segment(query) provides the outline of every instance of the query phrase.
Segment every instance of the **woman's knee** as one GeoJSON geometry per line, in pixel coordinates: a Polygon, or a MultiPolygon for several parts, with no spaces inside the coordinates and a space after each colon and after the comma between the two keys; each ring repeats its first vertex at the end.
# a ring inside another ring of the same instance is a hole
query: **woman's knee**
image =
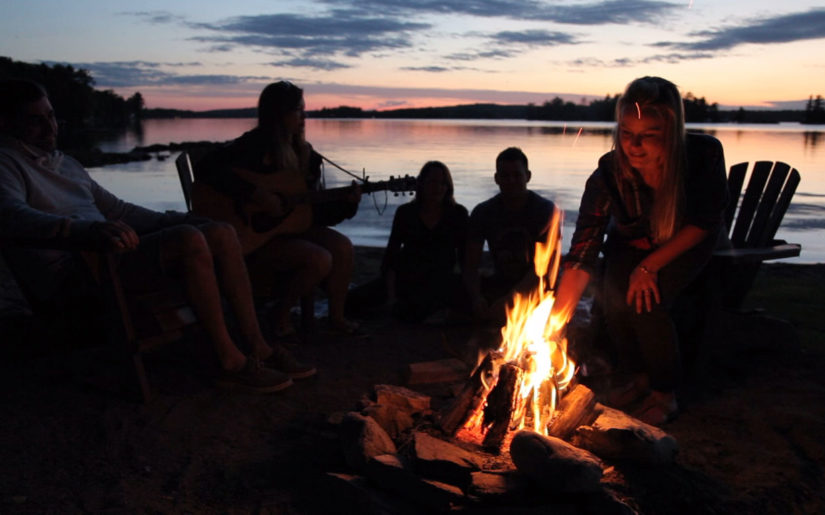
{"type": "Polygon", "coordinates": [[[205,261],[211,260],[212,256],[209,245],[204,234],[197,227],[186,225],[181,225],[164,230],[162,249],[161,253],[165,260],[172,262],[181,261],[188,261],[200,259],[205,261]]]}
{"type": "Polygon", "coordinates": [[[332,254],[327,250],[319,247],[315,252],[311,253],[307,262],[307,266],[313,270],[318,277],[325,278],[332,270],[334,260],[332,254]]]}
{"type": "Polygon", "coordinates": [[[197,227],[203,234],[213,254],[221,255],[229,251],[239,251],[240,245],[237,234],[234,228],[231,224],[223,222],[213,222],[197,227]]]}

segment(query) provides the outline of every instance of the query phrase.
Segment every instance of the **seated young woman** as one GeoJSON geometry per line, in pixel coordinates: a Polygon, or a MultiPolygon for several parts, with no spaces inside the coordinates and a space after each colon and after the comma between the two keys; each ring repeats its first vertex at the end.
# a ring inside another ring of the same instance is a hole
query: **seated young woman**
{"type": "Polygon", "coordinates": [[[389,305],[399,318],[410,321],[420,321],[440,310],[453,307],[460,294],[461,282],[457,267],[462,261],[468,218],[467,208],[455,202],[452,178],[448,167],[440,161],[429,161],[423,165],[417,178],[415,196],[411,201],[398,207],[394,217],[391,232],[381,266],[381,278],[351,292],[350,304],[353,309],[362,309],[379,304],[389,305]]]}
{"type": "MultiPolygon", "coordinates": [[[[276,301],[271,322],[277,336],[288,338],[296,333],[289,312],[300,298],[311,293],[319,284],[325,288],[329,301],[329,329],[349,334],[357,330],[358,324],[344,317],[344,309],[354,259],[352,243],[346,236],[329,227],[355,215],[360,199],[360,187],[354,186],[346,198],[321,204],[296,204],[295,180],[299,182],[297,190],[305,193],[322,189],[321,178],[322,158],[305,139],[305,103],[302,89],[285,80],[268,85],[259,96],[257,127],[215,152],[198,161],[194,169],[196,181],[208,184],[240,205],[248,206],[269,216],[273,223],[260,233],[272,236],[246,253],[246,259],[256,296],[271,295],[276,301]]],[[[238,225],[239,232],[247,232],[243,225],[238,225]]]]}

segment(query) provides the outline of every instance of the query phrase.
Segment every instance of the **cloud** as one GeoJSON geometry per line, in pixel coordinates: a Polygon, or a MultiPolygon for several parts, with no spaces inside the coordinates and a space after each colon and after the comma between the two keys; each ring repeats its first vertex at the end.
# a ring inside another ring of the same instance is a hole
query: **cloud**
{"type": "Polygon", "coordinates": [[[112,62],[69,63],[78,68],[88,70],[94,79],[97,87],[108,88],[169,85],[211,86],[222,85],[234,85],[251,82],[268,81],[269,77],[210,74],[181,74],[165,71],[161,68],[169,67],[173,68],[183,66],[185,63],[165,63],[141,61],[116,61],[112,62]]]}
{"type": "Polygon", "coordinates": [[[457,70],[453,67],[433,66],[421,66],[417,67],[413,66],[408,66],[406,67],[402,67],[399,69],[406,71],[420,71],[436,73],[448,72],[457,70]]]}
{"type": "Polygon", "coordinates": [[[526,30],[522,31],[502,31],[492,35],[489,37],[497,43],[515,45],[538,46],[553,46],[559,44],[573,44],[577,41],[572,34],[554,31],[540,30],[526,30]]]}
{"type": "Polygon", "coordinates": [[[694,51],[714,51],[730,49],[743,44],[759,44],[782,43],[814,39],[825,38],[825,9],[817,8],[804,12],[782,15],[768,18],[754,19],[737,26],[694,32],[688,35],[701,39],[694,42],[661,42],[656,45],[694,51]]]}
{"type": "Polygon", "coordinates": [[[398,108],[402,106],[410,104],[406,101],[387,101],[379,104],[378,107],[379,109],[390,108],[398,108]]]}
{"type": "Polygon", "coordinates": [[[573,34],[555,31],[534,29],[519,31],[502,31],[481,36],[488,42],[479,46],[485,49],[465,52],[456,52],[445,56],[446,59],[456,61],[474,61],[480,59],[505,59],[513,57],[530,48],[554,46],[562,44],[577,44],[577,39],[573,34]]]}
{"type": "Polygon", "coordinates": [[[566,64],[576,67],[599,68],[621,68],[632,67],[645,64],[658,63],[675,64],[681,62],[702,59],[708,59],[716,57],[713,53],[705,52],[695,52],[693,53],[674,53],[658,54],[636,59],[626,58],[618,58],[610,60],[606,60],[595,58],[582,58],[570,61],[566,64]]]}
{"type": "Polygon", "coordinates": [[[118,13],[119,15],[130,16],[139,18],[148,23],[155,24],[166,24],[178,22],[182,22],[183,18],[180,16],[167,11],[126,11],[118,13]]]}
{"type": "Polygon", "coordinates": [[[303,57],[338,55],[356,57],[371,52],[412,47],[411,33],[431,28],[428,23],[410,22],[385,17],[363,16],[348,10],[338,10],[327,14],[315,16],[306,16],[284,13],[247,16],[240,16],[209,24],[197,24],[196,27],[209,30],[216,35],[195,37],[194,40],[230,48],[234,45],[259,47],[277,52],[288,50],[299,50],[303,57]]]}
{"type": "Polygon", "coordinates": [[[274,66],[284,66],[302,68],[306,68],[316,70],[330,71],[332,70],[349,68],[352,66],[323,58],[296,57],[291,59],[270,63],[274,66]]]}
{"type": "Polygon", "coordinates": [[[643,23],[647,24],[656,23],[674,11],[684,9],[686,4],[651,0],[608,0],[572,5],[558,5],[554,3],[535,0],[524,0],[517,2],[506,0],[420,0],[412,2],[408,0],[320,0],[325,4],[360,9],[364,12],[382,12],[395,14],[406,13],[419,13],[467,15],[481,17],[498,17],[521,20],[535,20],[578,25],[589,25],[643,23]]]}

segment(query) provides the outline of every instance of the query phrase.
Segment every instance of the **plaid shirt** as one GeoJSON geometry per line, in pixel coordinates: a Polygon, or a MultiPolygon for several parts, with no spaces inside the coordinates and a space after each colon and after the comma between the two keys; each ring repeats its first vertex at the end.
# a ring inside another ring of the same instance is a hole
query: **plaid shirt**
{"type": "MultiPolygon", "coordinates": [[[[614,156],[612,151],[601,157],[598,167],[587,181],[581,203],[570,250],[565,259],[565,268],[583,269],[592,274],[607,234],[612,241],[627,242],[642,238],[650,238],[650,222],[649,215],[653,201],[653,192],[638,173],[630,181],[620,178],[614,164],[614,156]]],[[[689,133],[687,137],[687,164],[685,182],[685,212],[683,224],[696,226],[707,231],[718,228],[722,221],[722,215],[728,200],[726,173],[723,150],[720,142],[712,136],[689,133]]]]}

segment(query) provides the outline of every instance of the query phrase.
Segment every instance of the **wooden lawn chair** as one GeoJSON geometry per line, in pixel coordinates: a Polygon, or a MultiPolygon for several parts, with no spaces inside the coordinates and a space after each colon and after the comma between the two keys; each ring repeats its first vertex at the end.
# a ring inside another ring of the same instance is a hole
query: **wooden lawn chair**
{"type": "Polygon", "coordinates": [[[741,192],[750,163],[744,162],[731,166],[728,178],[730,200],[724,216],[726,227],[730,228],[730,248],[715,250],[713,259],[721,269],[722,307],[729,309],[740,309],[744,299],[752,285],[763,261],[799,256],[802,246],[774,239],[778,228],[789,206],[800,180],[800,173],[784,162],[758,161],[753,164],[743,196],[741,192]]]}
{"type": "MultiPolygon", "coordinates": [[[[77,258],[87,265],[90,278],[99,286],[99,307],[101,313],[85,313],[91,320],[57,320],[61,317],[77,317],[75,310],[64,314],[61,309],[48,309],[36,301],[31,293],[26,291],[23,281],[16,281],[36,316],[43,316],[47,322],[57,322],[59,329],[67,324],[75,327],[103,324],[105,337],[125,359],[134,372],[133,379],[143,401],[148,403],[153,397],[143,362],[143,354],[163,344],[180,340],[196,326],[197,321],[181,290],[176,288],[143,294],[125,293],[118,271],[117,258],[114,253],[76,250],[77,258]]],[[[74,334],[57,334],[65,338],[72,338],[74,334]]],[[[9,262],[8,264],[12,274],[19,277],[9,262]]]]}

